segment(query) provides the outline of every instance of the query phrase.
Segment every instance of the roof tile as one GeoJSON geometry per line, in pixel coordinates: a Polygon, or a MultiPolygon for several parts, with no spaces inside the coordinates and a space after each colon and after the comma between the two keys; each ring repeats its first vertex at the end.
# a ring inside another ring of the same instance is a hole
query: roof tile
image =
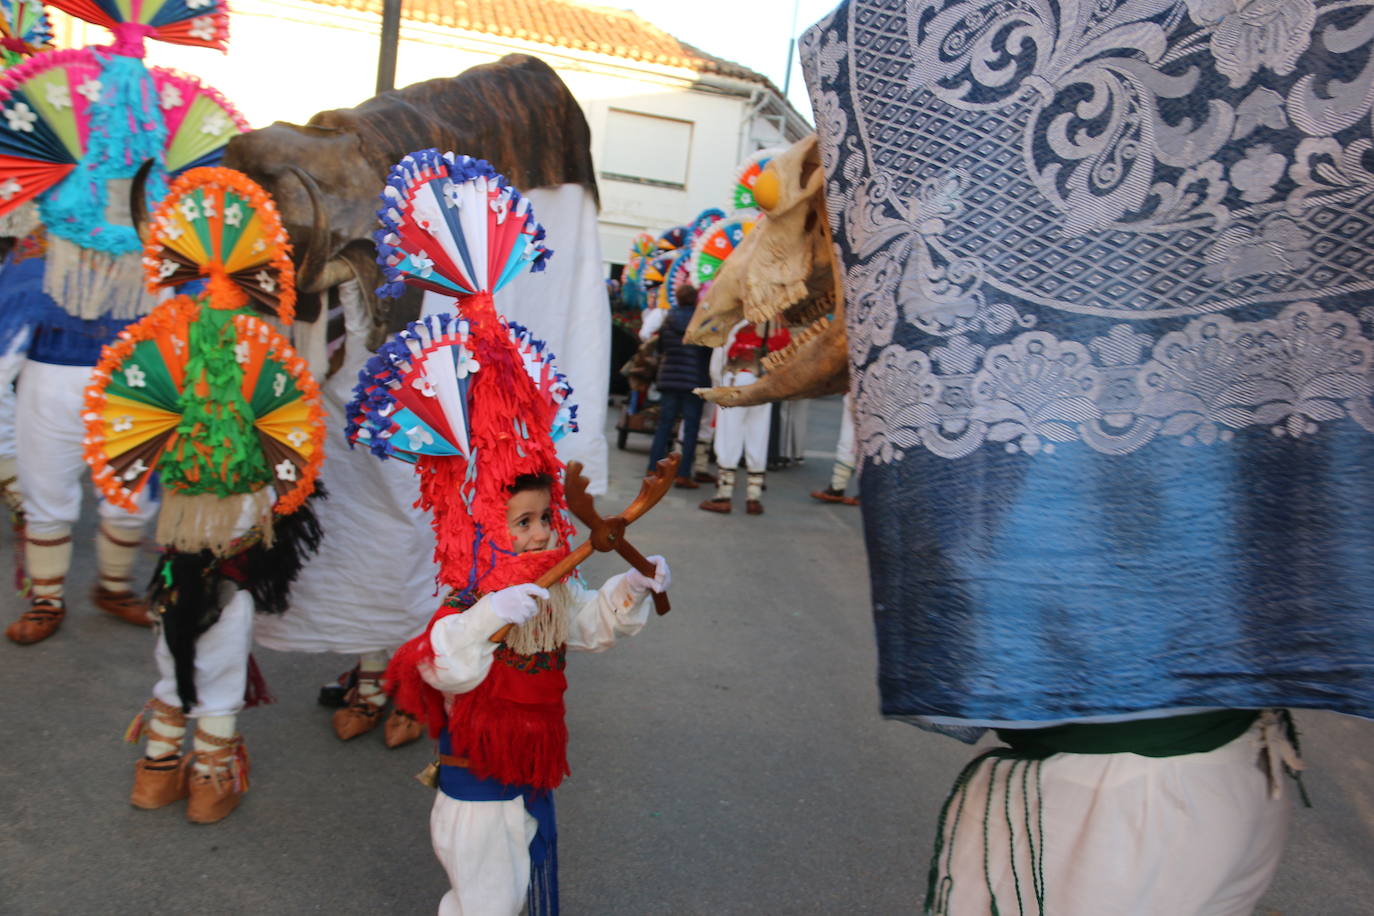
{"type": "MultiPolygon", "coordinates": [[[[492,35],[511,36],[556,47],[587,50],[616,57],[651,62],[732,77],[776,88],[765,76],[736,63],[716,57],[683,42],[630,11],[582,4],[573,0],[402,0],[402,17],[406,19],[492,35]]],[[[316,4],[381,15],[382,0],[310,0],[316,4]]]]}

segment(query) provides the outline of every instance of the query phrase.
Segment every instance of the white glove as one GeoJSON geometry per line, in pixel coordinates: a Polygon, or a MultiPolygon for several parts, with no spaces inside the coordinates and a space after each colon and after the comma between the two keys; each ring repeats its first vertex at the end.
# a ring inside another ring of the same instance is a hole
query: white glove
{"type": "Polygon", "coordinates": [[[517,625],[523,624],[539,611],[537,600],[547,600],[550,594],[547,590],[533,583],[523,583],[499,590],[486,596],[492,612],[506,622],[517,625]]]}
{"type": "Polygon", "coordinates": [[[661,593],[666,592],[671,582],[671,574],[665,558],[661,556],[655,555],[646,558],[655,566],[655,575],[651,578],[632,568],[626,575],[625,580],[628,587],[633,591],[640,594],[650,591],[661,593]]]}

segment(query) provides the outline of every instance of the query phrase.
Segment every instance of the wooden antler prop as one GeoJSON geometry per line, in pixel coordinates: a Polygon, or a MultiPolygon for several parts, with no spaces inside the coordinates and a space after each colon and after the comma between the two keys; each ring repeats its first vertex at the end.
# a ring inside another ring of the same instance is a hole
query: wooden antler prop
{"type": "MultiPolygon", "coordinates": [[[[654,474],[644,477],[639,493],[627,508],[617,515],[602,518],[596,511],[593,497],[586,491],[588,480],[581,474],[582,466],[579,462],[568,462],[565,480],[565,495],[569,510],[589,528],[589,537],[535,582],[546,589],[570,573],[594,551],[603,552],[616,551],[636,570],[652,579],[656,569],[624,536],[627,527],[657,504],[672,485],[680,460],[680,455],[673,454],[657,462],[654,474]]],[[[661,616],[671,610],[667,594],[653,592],[656,612],[661,616]]],[[[514,624],[507,624],[490,637],[492,642],[502,642],[514,624]]]]}

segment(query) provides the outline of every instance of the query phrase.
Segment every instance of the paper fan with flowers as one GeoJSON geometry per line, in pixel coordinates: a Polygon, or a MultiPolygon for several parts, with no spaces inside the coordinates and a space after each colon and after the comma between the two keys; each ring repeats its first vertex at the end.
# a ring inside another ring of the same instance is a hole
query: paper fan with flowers
{"type": "Polygon", "coordinates": [[[644,270],[656,249],[654,238],[646,233],[641,233],[634,238],[621,274],[621,301],[627,306],[640,308],[644,306],[641,283],[644,270]]]}
{"type": "Polygon", "coordinates": [[[656,249],[660,252],[667,252],[679,249],[689,244],[691,239],[691,226],[677,226],[666,230],[659,235],[655,241],[656,249]]]}
{"type": "Polygon", "coordinates": [[[274,202],[260,187],[238,171],[220,168],[202,168],[189,171],[175,180],[154,215],[143,255],[150,289],[171,288],[206,275],[214,284],[222,276],[226,285],[212,290],[215,308],[237,308],[251,302],[288,324],[292,321],[296,296],[290,244],[274,202]]]}
{"type": "MultiPolygon", "coordinates": [[[[669,252],[657,256],[648,261],[643,270],[640,283],[645,309],[660,308],[660,291],[670,273],[677,252],[669,252]]],[[[666,304],[666,296],[661,300],[666,304]]]]}
{"type": "Polygon", "coordinates": [[[784,151],[780,149],[764,149],[754,153],[737,169],[731,192],[731,206],[733,211],[758,211],[758,206],[754,196],[754,188],[758,178],[771,160],[784,151]]]}
{"type": "Polygon", "coordinates": [[[53,37],[51,25],[44,4],[38,0],[0,0],[0,63],[6,68],[19,64],[29,56],[49,48],[53,37]]]}
{"type": "Polygon", "coordinates": [[[171,43],[227,50],[229,9],[226,0],[48,0],[49,5],[85,21],[108,28],[115,34],[117,41],[136,43],[145,37],[171,43]]]}
{"type": "Polygon", "coordinates": [[[207,308],[205,304],[184,296],[170,300],[124,331],[104,351],[86,393],[86,457],[96,485],[110,502],[133,511],[133,499],[156,471],[164,486],[191,495],[206,493],[227,496],[273,486],[277,492],[276,512],[287,514],[300,506],[312,490],[323,458],[324,419],[318,389],[303,360],[280,333],[256,315],[207,308]],[[207,352],[222,358],[205,359],[207,352]]]}
{"type": "MultiPolygon", "coordinates": [[[[0,74],[0,214],[55,187],[90,156],[100,155],[89,141],[101,118],[108,119],[115,110],[107,85],[106,61],[92,49],[46,51],[0,74]]],[[[146,80],[140,90],[149,95],[147,117],[160,117],[166,130],[160,151],[155,145],[147,150],[151,156],[160,152],[166,169],[173,172],[216,161],[231,138],[250,129],[246,121],[222,95],[192,77],[156,67],[137,80],[146,80]]]]}
{"type": "Polygon", "coordinates": [[[378,292],[385,296],[399,295],[403,283],[454,297],[496,292],[521,272],[542,270],[552,252],[543,244],[544,230],[534,219],[529,202],[485,161],[430,149],[408,155],[391,171],[382,195],[383,206],[378,215],[383,227],[375,233],[379,262],[389,283],[378,292]]]}
{"type": "Polygon", "coordinates": [[[697,240],[715,224],[724,219],[726,215],[721,209],[712,207],[704,210],[693,220],[689,227],[688,244],[693,246],[697,240]]]}
{"type": "Polygon", "coordinates": [[[694,247],[689,273],[694,286],[702,287],[714,280],[724,262],[754,228],[755,222],[752,218],[736,217],[716,223],[700,238],[694,247]]]}
{"type": "MultiPolygon", "coordinates": [[[[445,313],[414,321],[381,348],[360,374],[360,383],[347,410],[347,438],[380,456],[414,463],[422,456],[471,458],[473,448],[469,404],[473,377],[482,368],[475,356],[476,345],[470,323],[461,316],[445,313]]],[[[508,323],[507,336],[540,397],[557,406],[557,415],[550,431],[555,441],[576,430],[576,407],[567,401],[573,390],[566,377],[555,367],[553,354],[524,327],[508,323]]],[[[527,438],[529,430],[521,430],[515,417],[513,434],[527,438]]]]}

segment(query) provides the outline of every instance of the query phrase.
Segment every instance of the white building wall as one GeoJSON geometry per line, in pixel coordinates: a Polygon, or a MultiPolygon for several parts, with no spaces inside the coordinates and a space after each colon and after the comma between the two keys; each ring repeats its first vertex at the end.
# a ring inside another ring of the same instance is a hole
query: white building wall
{"type": "MultiPolygon", "coordinates": [[[[602,208],[599,224],[604,261],[623,262],[633,236],[688,222],[706,207],[726,207],[737,162],[778,135],[775,127],[752,114],[763,86],[717,76],[701,77],[694,71],[403,21],[396,74],[397,86],[458,73],[513,52],[533,54],[551,64],[583,108],[591,130],[593,159],[597,165],[602,208]],[[692,122],[692,148],[683,188],[669,188],[599,177],[607,143],[634,143],[634,138],[607,135],[607,114],[612,108],[692,122]]],[[[279,120],[302,124],[318,111],[351,107],[374,95],[380,26],[379,18],[298,0],[236,0],[233,6],[229,53],[148,41],[147,64],[184,70],[224,93],[256,128],[279,120]]],[[[108,31],[53,14],[57,41],[63,48],[110,41],[108,31]]]]}

